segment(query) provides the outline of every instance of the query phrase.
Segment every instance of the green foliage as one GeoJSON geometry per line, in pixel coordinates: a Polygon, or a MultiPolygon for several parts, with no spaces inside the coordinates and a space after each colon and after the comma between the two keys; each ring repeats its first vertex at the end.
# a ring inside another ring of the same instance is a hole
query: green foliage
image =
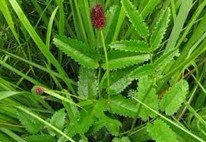
{"type": "Polygon", "coordinates": [[[205,9],[206,1],[195,2],[191,0],[183,1],[141,0],[137,1],[127,0],[116,1],[106,0],[93,0],[89,1],[73,0],[51,0],[41,1],[3,0],[0,9],[0,105],[0,141],[22,142],[39,141],[45,142],[52,141],[64,142],[69,141],[103,141],[123,142],[136,141],[141,142],[153,140],[158,142],[167,141],[197,141],[204,142],[206,133],[205,110],[205,78],[206,74],[205,55],[206,47],[205,18],[206,14],[205,9]],[[91,9],[97,4],[101,5],[106,19],[106,26],[101,29],[95,29],[92,24],[91,17],[99,17],[91,15],[91,9]],[[37,87],[44,89],[38,93],[37,87]]]}
{"type": "Polygon", "coordinates": [[[90,69],[82,67],[81,67],[79,71],[79,75],[78,88],[78,95],[83,99],[92,98],[96,96],[97,96],[98,90],[98,84],[96,75],[95,70],[90,69]]]}
{"type": "Polygon", "coordinates": [[[171,129],[170,128],[164,121],[158,119],[154,121],[153,124],[148,124],[147,129],[147,130],[149,134],[152,138],[154,140],[157,142],[166,142],[164,141],[171,142],[178,142],[177,136],[176,136],[175,132],[171,131],[173,130],[171,129]]]}
{"type": "Polygon", "coordinates": [[[113,50],[109,52],[108,55],[109,63],[108,61],[109,67],[109,69],[112,70],[124,68],[126,67],[140,63],[141,63],[150,59],[150,55],[148,54],[141,54],[130,52],[132,53],[128,52],[122,51],[113,50]]]}
{"type": "MultiPolygon", "coordinates": [[[[132,81],[132,80],[133,79],[128,77],[128,73],[134,70],[136,68],[132,66],[130,67],[129,67],[117,70],[114,70],[110,72],[110,84],[109,88],[107,88],[108,93],[111,94],[117,94],[124,90],[132,81]]],[[[106,79],[104,76],[102,79],[102,87],[106,88],[106,79]]]]}
{"type": "Polygon", "coordinates": [[[171,115],[178,111],[178,110],[184,101],[188,92],[189,87],[187,82],[184,80],[180,80],[180,81],[176,83],[170,88],[169,89],[164,95],[160,102],[160,107],[163,112],[164,110],[167,115],[171,115]]]}
{"type": "Polygon", "coordinates": [[[114,142],[130,142],[130,139],[127,137],[123,137],[121,138],[115,138],[111,141],[114,142]]]}
{"type": "Polygon", "coordinates": [[[135,29],[139,34],[141,36],[144,38],[145,38],[149,35],[149,31],[147,26],[145,22],[144,24],[144,21],[140,13],[136,10],[134,5],[128,0],[121,0],[122,5],[130,20],[135,29]]]}
{"type": "Polygon", "coordinates": [[[105,41],[106,45],[110,44],[111,42],[115,40],[115,31],[116,31],[115,29],[117,28],[117,24],[120,17],[119,18],[120,10],[120,6],[116,5],[112,6],[110,6],[110,7],[107,11],[106,15],[107,23],[105,28],[103,29],[105,37],[105,41]]]}
{"type": "Polygon", "coordinates": [[[142,66],[140,66],[134,70],[129,74],[129,77],[136,79],[140,78],[141,77],[151,75],[153,72],[154,74],[154,68],[153,64],[145,64],[142,66]]]}
{"type": "Polygon", "coordinates": [[[73,136],[76,134],[84,135],[94,124],[99,124],[98,126],[99,128],[95,130],[97,131],[103,127],[107,128],[107,129],[112,135],[116,135],[120,132],[119,131],[121,124],[120,122],[114,119],[112,119],[105,115],[104,112],[106,107],[106,103],[108,103],[104,100],[100,100],[98,101],[92,102],[88,104],[85,108],[85,110],[81,110],[80,112],[80,116],[79,120],[75,121],[77,122],[73,124],[68,127],[70,128],[69,135],[73,136]]]}
{"type": "Polygon", "coordinates": [[[36,134],[42,129],[43,129],[44,126],[45,125],[34,118],[31,117],[31,116],[20,110],[18,110],[18,117],[20,121],[27,131],[32,134],[36,134]]]}
{"type": "Polygon", "coordinates": [[[146,42],[142,41],[135,40],[131,40],[129,41],[120,41],[112,42],[110,45],[110,47],[117,50],[128,51],[133,52],[144,53],[148,53],[150,51],[149,47],[146,42]]]}
{"type": "MultiPolygon", "coordinates": [[[[156,93],[156,89],[153,84],[152,79],[151,79],[147,76],[143,77],[142,77],[139,79],[137,93],[135,97],[146,104],[150,107],[154,109],[154,110],[158,110],[158,97],[156,93]]],[[[150,116],[151,117],[155,117],[157,115],[155,114],[143,106],[139,104],[137,105],[138,111],[138,116],[142,118],[144,120],[148,120],[150,116]]]]}
{"type": "Polygon", "coordinates": [[[25,138],[27,142],[38,142],[36,141],[41,142],[55,142],[56,141],[54,137],[53,136],[42,134],[44,135],[41,134],[39,135],[32,135],[26,138],[25,138]]]}
{"type": "Polygon", "coordinates": [[[1,141],[8,142],[16,142],[14,140],[5,134],[1,132],[0,131],[0,135],[1,141]]]}
{"type": "Polygon", "coordinates": [[[120,115],[129,117],[134,118],[137,116],[137,110],[136,103],[130,99],[125,99],[127,98],[119,96],[116,96],[112,97],[109,103],[108,110],[109,111],[112,113],[120,115]]]}
{"type": "Polygon", "coordinates": [[[24,93],[26,92],[22,92],[10,91],[1,91],[0,94],[0,100],[10,97],[15,95],[19,95],[24,93]]]}
{"type": "Polygon", "coordinates": [[[159,47],[162,40],[166,31],[167,26],[168,26],[170,14],[170,10],[169,8],[163,11],[162,12],[158,20],[158,21],[155,26],[151,36],[150,39],[150,45],[153,50],[157,49],[159,47]]]}
{"type": "Polygon", "coordinates": [[[59,130],[63,130],[65,124],[65,120],[66,114],[64,109],[63,109],[56,111],[51,118],[50,123],[54,126],[58,128],[59,130]]]}
{"type": "Polygon", "coordinates": [[[88,68],[92,68],[94,69],[98,67],[99,55],[97,51],[91,48],[90,48],[85,44],[79,41],[73,39],[60,36],[56,36],[58,37],[54,38],[54,42],[60,50],[64,52],[64,53],[72,58],[83,66],[88,68]]]}
{"type": "MultiPolygon", "coordinates": [[[[139,67],[133,66],[117,70],[112,71],[110,74],[111,75],[110,80],[110,86],[107,90],[109,94],[117,94],[123,91],[128,85],[132,83],[132,81],[141,77],[142,76],[144,76],[152,74],[154,70],[154,68],[151,64],[147,64],[143,66],[137,66],[139,67]]],[[[103,79],[103,84],[104,88],[106,85],[106,81],[104,77],[103,79]]]]}

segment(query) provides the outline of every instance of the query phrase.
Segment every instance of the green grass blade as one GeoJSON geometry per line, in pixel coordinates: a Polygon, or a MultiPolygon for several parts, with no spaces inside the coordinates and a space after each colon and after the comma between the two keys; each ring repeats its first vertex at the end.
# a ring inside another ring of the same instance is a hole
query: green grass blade
{"type": "Polygon", "coordinates": [[[112,41],[116,41],[116,39],[117,39],[120,32],[122,26],[125,18],[126,16],[126,14],[122,6],[121,8],[118,20],[117,21],[117,22],[114,33],[112,40],[112,41]]]}
{"type": "Polygon", "coordinates": [[[11,14],[7,5],[7,1],[3,0],[1,2],[1,4],[0,9],[6,20],[15,38],[20,45],[19,37],[14,26],[14,22],[13,22],[11,14]]]}
{"type": "MultiPolygon", "coordinates": [[[[178,65],[184,60],[190,56],[191,54],[196,48],[192,48],[193,45],[197,42],[198,42],[199,39],[201,39],[201,37],[206,31],[205,24],[206,26],[206,12],[202,18],[201,22],[199,23],[197,27],[194,31],[195,34],[192,34],[186,45],[185,45],[181,55],[180,56],[175,63],[176,64],[173,64],[171,68],[172,68],[178,65]]],[[[178,48],[178,45],[177,46],[178,48]]]]}
{"type": "Polygon", "coordinates": [[[170,35],[169,40],[166,47],[165,52],[166,53],[174,49],[176,44],[183,29],[184,24],[191,8],[192,8],[192,2],[194,1],[190,0],[186,0],[188,1],[182,1],[180,9],[178,14],[175,20],[174,21],[174,26],[172,30],[172,33],[170,35]]]}
{"type": "Polygon", "coordinates": [[[46,47],[49,49],[50,48],[51,36],[53,24],[56,13],[58,9],[57,7],[52,13],[52,15],[51,15],[47,29],[46,42],[46,47]]]}
{"type": "Polygon", "coordinates": [[[13,67],[1,60],[0,61],[0,65],[1,65],[15,73],[24,78],[32,83],[36,85],[41,84],[40,82],[27,75],[13,67]]]}
{"type": "Polygon", "coordinates": [[[87,38],[83,22],[81,16],[77,1],[78,0],[71,0],[71,4],[72,12],[74,20],[75,26],[76,34],[79,35],[80,39],[84,41],[85,42],[87,42],[87,38]]]}
{"type": "MultiPolygon", "coordinates": [[[[61,76],[62,74],[63,78],[68,78],[65,72],[62,68],[62,67],[59,63],[47,48],[43,41],[41,39],[36,32],[25,15],[19,5],[16,0],[9,0],[10,3],[12,7],[16,13],[19,19],[23,25],[34,41],[38,47],[39,49],[47,59],[49,61],[54,65],[60,74],[61,76]]],[[[67,84],[71,91],[73,91],[73,89],[71,85],[71,82],[67,82],[70,80],[65,79],[67,80],[64,80],[67,84]]]]}
{"type": "Polygon", "coordinates": [[[23,92],[11,91],[0,91],[0,101],[3,99],[16,95],[23,94],[27,92],[23,92]]]}
{"type": "Polygon", "coordinates": [[[106,26],[103,30],[104,36],[105,34],[105,44],[108,45],[113,39],[115,31],[117,27],[118,21],[120,17],[119,18],[120,13],[120,7],[118,6],[111,6],[109,10],[107,11],[106,18],[107,21],[106,26]]]}
{"type": "Polygon", "coordinates": [[[88,38],[88,42],[92,47],[95,46],[95,42],[96,42],[94,34],[94,29],[91,22],[90,10],[91,8],[90,9],[89,4],[87,0],[83,0],[85,1],[79,3],[80,11],[83,21],[85,30],[86,33],[88,38]]]}
{"type": "MultiPolygon", "coordinates": [[[[37,11],[39,15],[42,15],[40,16],[45,25],[49,24],[48,23],[48,19],[46,15],[45,16],[45,11],[43,10],[42,9],[40,5],[39,5],[37,0],[33,0],[31,1],[33,5],[34,6],[36,11],[37,11]]],[[[38,21],[37,23],[39,23],[38,21]]]]}
{"type": "Polygon", "coordinates": [[[58,32],[60,35],[64,35],[65,29],[65,15],[63,3],[65,1],[61,0],[56,0],[57,6],[58,4],[58,11],[59,9],[58,13],[59,12],[58,27],[58,32]]]}
{"type": "Polygon", "coordinates": [[[4,128],[0,128],[0,130],[15,140],[17,141],[15,142],[26,142],[26,141],[17,135],[13,132],[9,130],[4,128]]]}
{"type": "MultiPolygon", "coordinates": [[[[188,25],[187,26],[187,27],[183,34],[178,42],[176,46],[179,47],[186,37],[187,35],[190,31],[193,25],[195,24],[204,8],[205,8],[206,4],[206,1],[203,1],[199,6],[195,12],[195,13],[192,17],[188,25]]],[[[195,34],[192,35],[195,36],[196,36],[196,32],[195,34]]]]}
{"type": "MultiPolygon", "coordinates": [[[[30,65],[31,66],[32,66],[38,69],[51,75],[52,77],[53,75],[56,79],[56,77],[61,79],[64,80],[62,77],[63,76],[61,76],[56,72],[47,67],[47,68],[43,66],[36,63],[30,61],[18,56],[8,52],[0,49],[0,51],[1,51],[6,54],[13,58],[14,58],[23,62],[30,65]]],[[[76,85],[76,83],[72,80],[69,81],[74,85],[76,85]]]]}

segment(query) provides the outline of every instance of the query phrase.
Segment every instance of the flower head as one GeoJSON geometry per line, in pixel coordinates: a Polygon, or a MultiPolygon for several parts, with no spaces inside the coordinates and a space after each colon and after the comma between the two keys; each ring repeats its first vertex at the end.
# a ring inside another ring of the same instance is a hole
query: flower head
{"type": "Polygon", "coordinates": [[[35,86],[33,89],[33,90],[35,94],[39,94],[40,95],[44,93],[44,88],[40,86],[35,86]]]}
{"type": "Polygon", "coordinates": [[[92,9],[91,13],[92,23],[95,28],[100,29],[104,28],[105,24],[106,24],[106,20],[104,12],[102,6],[100,4],[96,4],[98,5],[95,5],[92,9]]]}

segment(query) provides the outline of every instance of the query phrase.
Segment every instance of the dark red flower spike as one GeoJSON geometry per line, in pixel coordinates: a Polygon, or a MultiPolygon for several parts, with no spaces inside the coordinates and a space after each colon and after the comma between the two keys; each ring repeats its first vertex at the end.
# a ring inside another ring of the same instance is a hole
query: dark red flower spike
{"type": "Polygon", "coordinates": [[[94,27],[95,28],[100,29],[104,28],[105,24],[106,24],[106,20],[103,8],[100,4],[96,4],[98,5],[95,5],[92,9],[91,13],[92,23],[94,27]]]}

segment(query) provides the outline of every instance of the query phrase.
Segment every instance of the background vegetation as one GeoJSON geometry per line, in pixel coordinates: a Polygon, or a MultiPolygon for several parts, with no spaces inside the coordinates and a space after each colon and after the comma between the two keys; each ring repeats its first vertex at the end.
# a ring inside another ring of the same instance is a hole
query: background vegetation
{"type": "Polygon", "coordinates": [[[114,0],[37,0],[1,0],[0,13],[0,142],[64,142],[68,141],[137,142],[151,141],[164,142],[206,142],[206,79],[206,57],[206,20],[206,0],[114,0]],[[106,19],[106,25],[101,29],[95,29],[92,24],[91,11],[98,3],[102,6],[106,19]]]}

